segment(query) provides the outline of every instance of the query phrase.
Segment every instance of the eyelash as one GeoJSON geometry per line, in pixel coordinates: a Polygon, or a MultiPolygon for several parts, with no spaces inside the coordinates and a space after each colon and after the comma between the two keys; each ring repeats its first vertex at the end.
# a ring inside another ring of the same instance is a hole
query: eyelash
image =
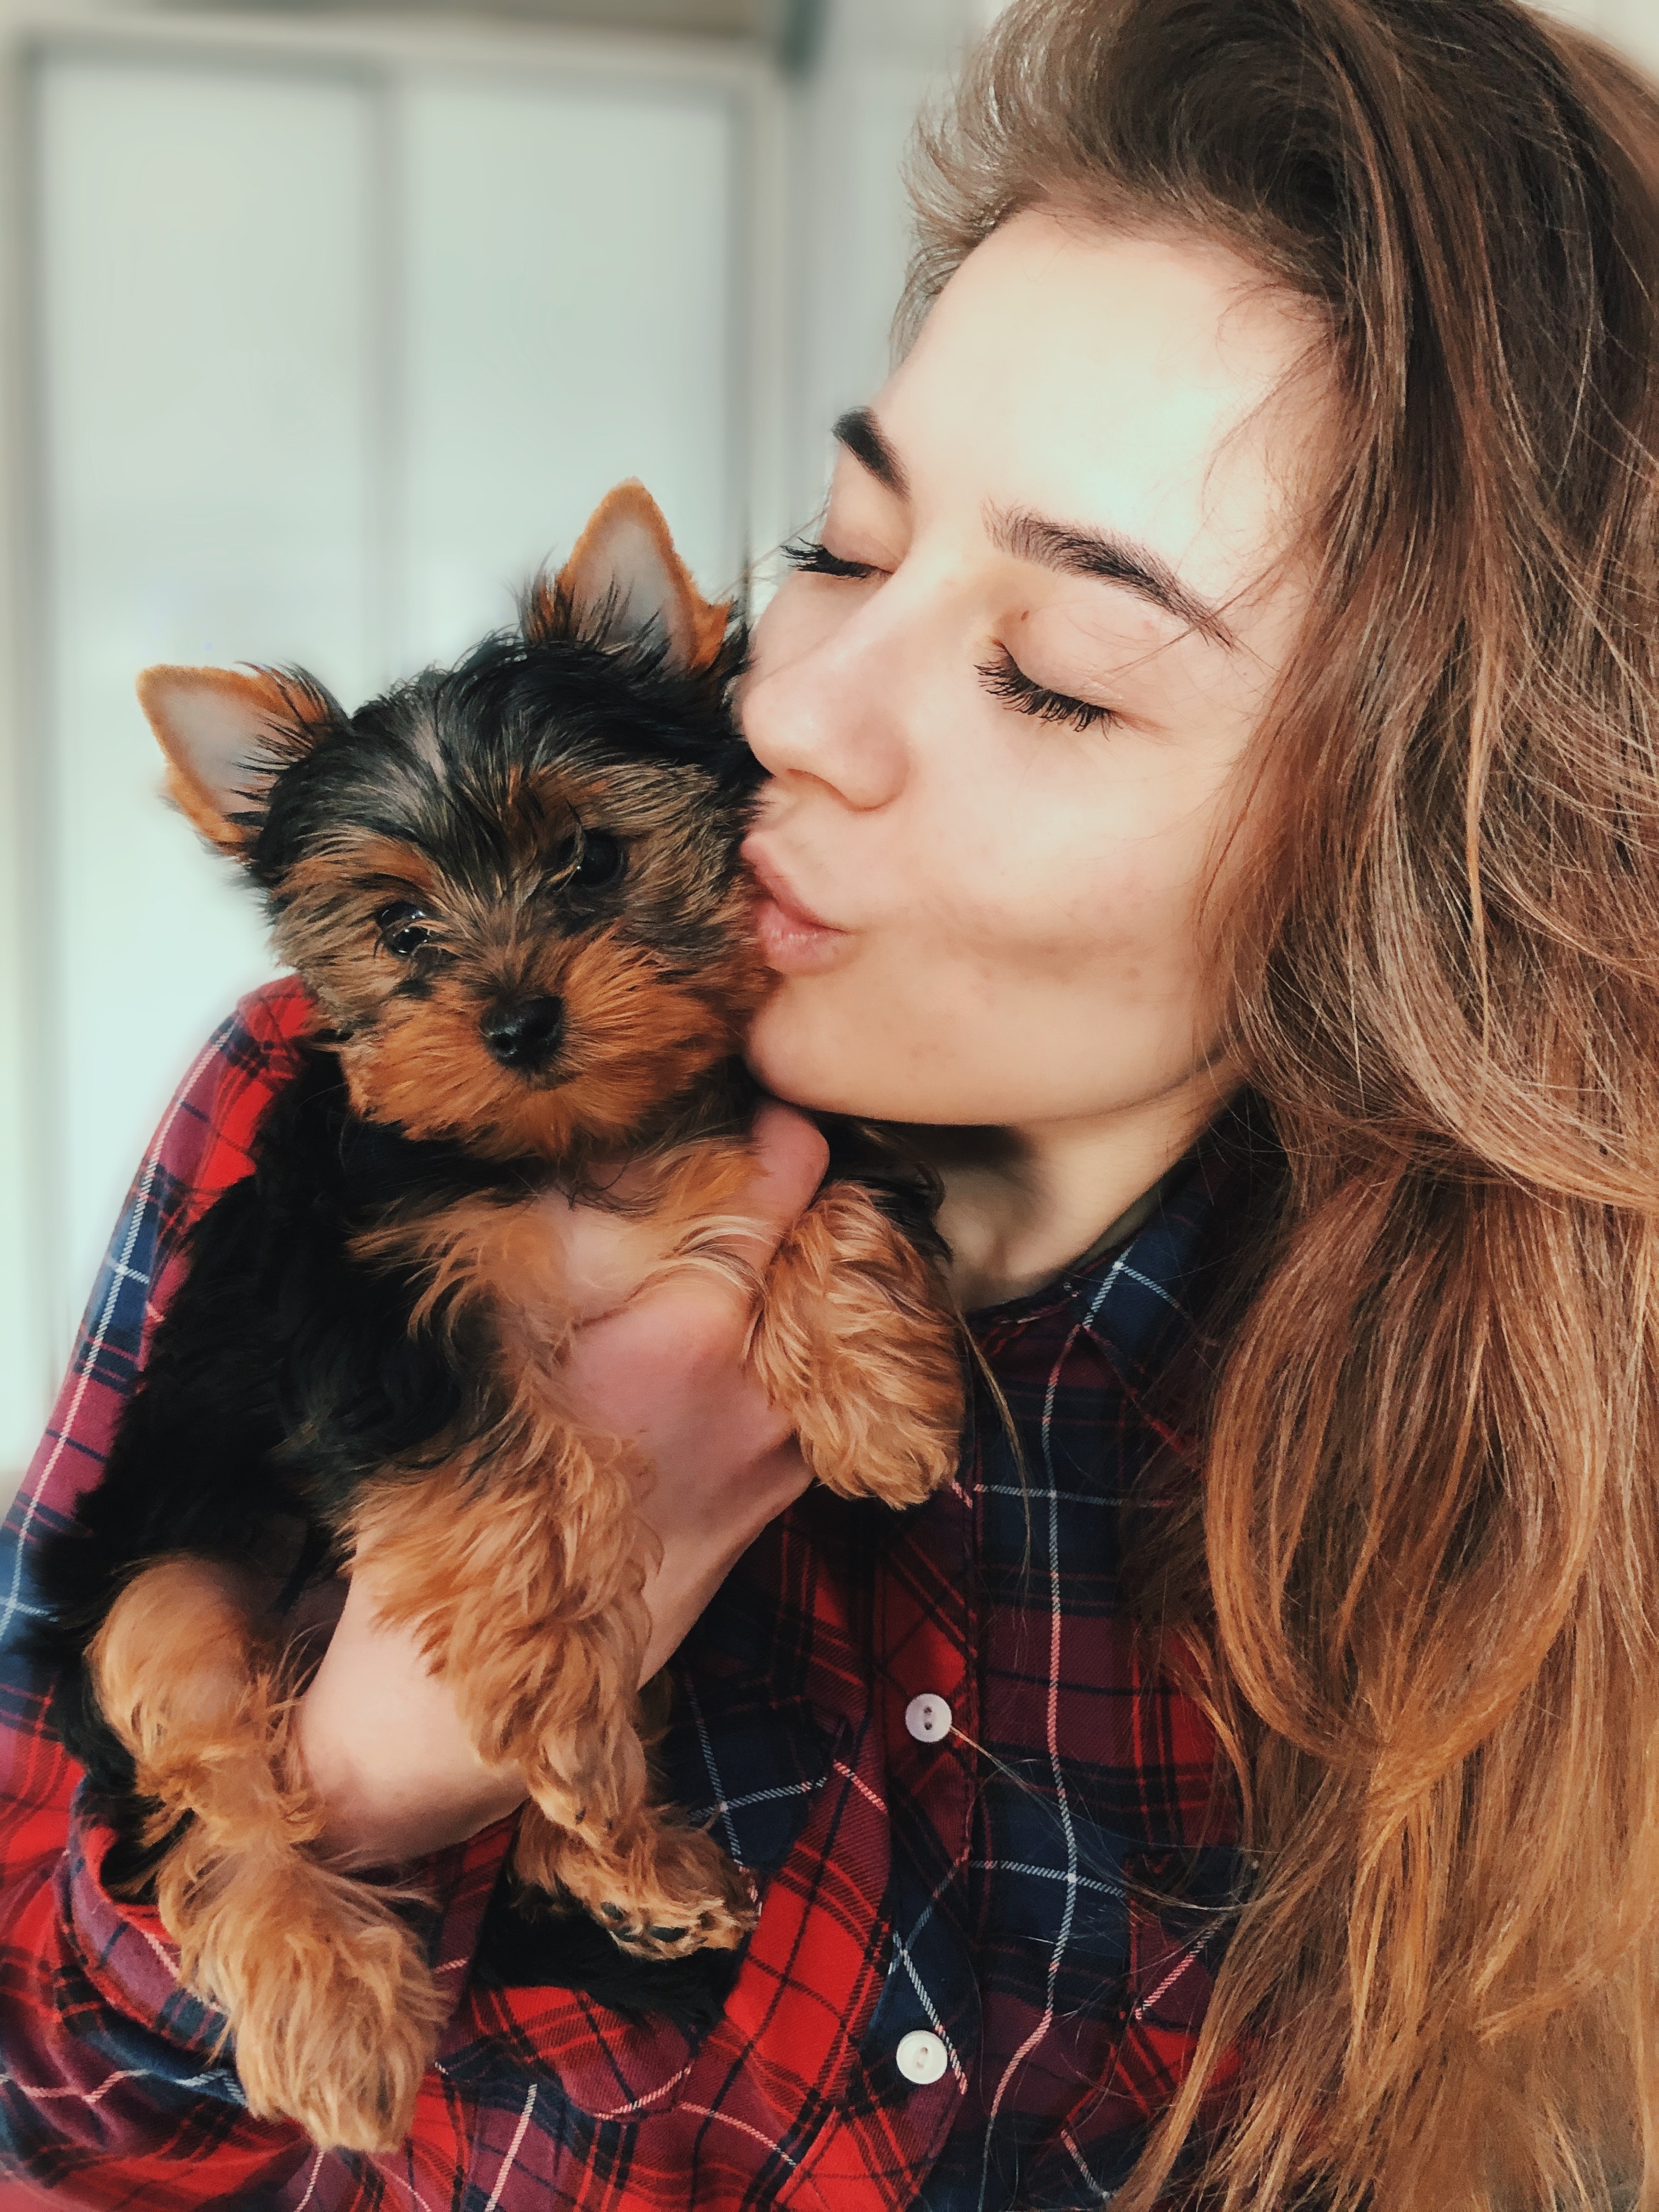
{"type": "Polygon", "coordinates": [[[1111,708],[1092,702],[1085,702],[1040,685],[1021,670],[1006,648],[999,648],[996,658],[979,666],[978,673],[986,689],[994,698],[1041,721],[1072,727],[1079,732],[1112,725],[1118,718],[1111,708]]]}
{"type": "MultiPolygon", "coordinates": [[[[1080,700],[1040,685],[1024,673],[1005,648],[999,648],[997,657],[977,670],[987,690],[998,700],[1036,720],[1082,731],[1111,725],[1117,718],[1113,710],[1098,704],[1080,700]]],[[[848,561],[833,554],[820,540],[801,539],[783,547],[783,557],[794,571],[853,580],[865,580],[875,572],[871,565],[848,561]]]]}
{"type": "Polygon", "coordinates": [[[796,571],[861,580],[876,573],[872,565],[843,560],[832,553],[819,541],[803,539],[783,547],[783,558],[796,571]]]}

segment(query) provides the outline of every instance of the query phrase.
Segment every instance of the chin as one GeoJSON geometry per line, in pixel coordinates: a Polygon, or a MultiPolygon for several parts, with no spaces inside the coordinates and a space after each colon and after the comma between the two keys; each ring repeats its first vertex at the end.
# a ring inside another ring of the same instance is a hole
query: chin
{"type": "Polygon", "coordinates": [[[768,1001],[749,1033],[744,1055],[751,1074],[774,1097],[811,1111],[841,1114],[873,1121],[921,1125],[957,1124],[987,1117],[963,1109],[979,1103],[970,1071],[963,1069],[957,1042],[943,1033],[930,1041],[915,1025],[907,1035],[903,1024],[872,1021],[858,1004],[844,1005],[790,978],[768,1001]]]}
{"type": "Polygon", "coordinates": [[[793,981],[786,981],[765,1004],[749,1033],[744,1057],[753,1076],[774,1097],[808,1109],[845,1114],[873,1120],[914,1119],[889,1070],[885,1081],[873,1059],[868,1027],[833,1018],[821,1002],[816,1006],[793,981]]]}

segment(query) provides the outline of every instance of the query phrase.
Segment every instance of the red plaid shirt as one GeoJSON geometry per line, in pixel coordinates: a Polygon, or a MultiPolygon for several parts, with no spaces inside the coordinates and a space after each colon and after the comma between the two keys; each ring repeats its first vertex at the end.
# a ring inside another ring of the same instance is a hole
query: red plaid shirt
{"type": "Polygon", "coordinates": [[[100,1279],[51,1428],[10,1515],[0,1577],[0,2168],[72,2204],[111,2208],[266,2207],[290,2212],[527,2212],[527,2208],[800,2207],[803,2212],[969,2212],[1100,2203],[1121,2179],[1189,2063],[1235,1867],[1212,1805],[1213,1742],[1192,1705],[1147,1670],[1119,1598],[1112,1509],[1156,1441],[1146,1389],[1190,1332],[1183,1299],[1230,1211],[1231,1187],[1205,1146],[1130,1244],[1030,1297],[975,1317],[979,1343],[1011,1408],[1024,1466],[982,1406],[951,1487],[904,1516],[810,1492],[746,1554],[681,1655],[670,1784],[763,1881],[763,1909],[720,2021],[699,2039],[556,1987],[507,1985],[478,1956],[512,1831],[507,1821],[425,1863],[434,1959],[454,2008],[407,2145],[384,2159],[319,2152],[292,2127],[249,2119],[213,2013],[178,1987],[175,1952],[154,1911],[112,1899],[99,1879],[108,1838],[76,1805],[76,1771],[44,1727],[40,1687],[15,1645],[31,1610],[30,1549],[94,1479],[179,1262],[181,1231],[247,1167],[252,1133],[293,1062],[307,1001],[289,982],[251,998],[192,1068],[143,1168],[100,1279]],[[944,1734],[913,1733],[921,1697],[949,1706],[944,1734]],[[1142,1900],[1180,1868],[1184,1903],[1154,1910],[1142,1900]]]}

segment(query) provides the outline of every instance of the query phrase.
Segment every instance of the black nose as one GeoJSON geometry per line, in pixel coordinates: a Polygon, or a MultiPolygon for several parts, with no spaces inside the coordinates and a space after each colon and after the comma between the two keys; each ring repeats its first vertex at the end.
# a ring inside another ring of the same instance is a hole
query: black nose
{"type": "Polygon", "coordinates": [[[521,1072],[536,1072],[544,1068],[555,1056],[562,1041],[565,1015],[561,1000],[544,996],[494,1007],[481,1018],[480,1030],[491,1054],[506,1066],[521,1072]]]}

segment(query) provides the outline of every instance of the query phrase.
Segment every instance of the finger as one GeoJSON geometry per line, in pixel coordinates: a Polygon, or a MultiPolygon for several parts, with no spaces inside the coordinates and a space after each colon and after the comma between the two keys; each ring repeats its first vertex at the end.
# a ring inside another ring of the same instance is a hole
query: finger
{"type": "Polygon", "coordinates": [[[689,1403],[707,1404],[706,1426],[718,1434],[721,1453],[735,1464],[779,1444],[790,1432],[791,1424],[769,1401],[744,1361],[753,1314],[750,1301],[738,1285],[715,1273],[661,1284],[617,1311],[581,1327],[566,1372],[574,1402],[600,1426],[637,1436],[675,1427],[677,1412],[689,1403]]]}
{"type": "MultiPolygon", "coordinates": [[[[661,1161],[631,1162],[610,1179],[606,1188],[645,1207],[619,1214],[550,1190],[538,1202],[560,1248],[568,1307],[580,1327],[597,1322],[659,1286],[665,1263],[671,1274],[683,1263],[686,1217],[679,1206],[665,1214],[652,1201],[648,1178],[660,1176],[661,1161]]],[[[812,1200],[828,1164],[829,1146],[809,1119],[792,1107],[769,1100],[760,1108],[737,1164],[746,1171],[734,1188],[729,1182],[716,1215],[708,1217],[708,1258],[717,1265],[721,1250],[733,1261],[732,1276],[745,1312],[753,1290],[742,1291],[744,1278],[763,1273],[785,1234],[812,1200]]]]}
{"type": "Polygon", "coordinates": [[[668,1282],[696,1278],[712,1285],[723,1279],[745,1315],[751,1310],[763,1277],[784,1237],[811,1204],[820,1185],[830,1157],[827,1142],[813,1123],[795,1108],[769,1099],[758,1109],[750,1133],[748,1170],[741,1185],[723,1194],[717,1208],[689,1224],[659,1271],[641,1279],[635,1300],[649,1299],[668,1282]]]}
{"type": "Polygon", "coordinates": [[[744,1195],[743,1210],[761,1231],[775,1230],[775,1244],[807,1208],[823,1181],[830,1157],[829,1146],[821,1131],[803,1112],[781,1102],[768,1099],[757,1110],[750,1133],[757,1165],[755,1177],[744,1195]]]}

